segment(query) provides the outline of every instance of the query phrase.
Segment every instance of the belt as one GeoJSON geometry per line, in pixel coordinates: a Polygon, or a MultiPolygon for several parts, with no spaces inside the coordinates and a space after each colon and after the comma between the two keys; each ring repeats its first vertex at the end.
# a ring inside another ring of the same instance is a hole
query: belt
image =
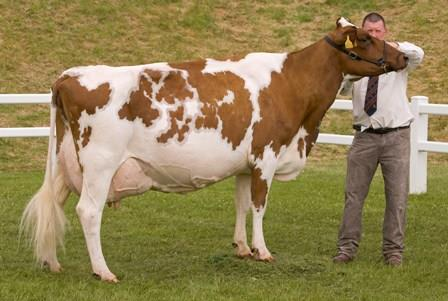
{"type": "MultiPolygon", "coordinates": [[[[409,125],[407,126],[398,127],[392,128],[379,128],[375,129],[370,127],[364,130],[363,132],[378,134],[384,134],[409,128],[410,127],[409,125]]],[[[361,131],[361,126],[359,125],[353,125],[353,129],[354,129],[357,131],[361,131]]]]}

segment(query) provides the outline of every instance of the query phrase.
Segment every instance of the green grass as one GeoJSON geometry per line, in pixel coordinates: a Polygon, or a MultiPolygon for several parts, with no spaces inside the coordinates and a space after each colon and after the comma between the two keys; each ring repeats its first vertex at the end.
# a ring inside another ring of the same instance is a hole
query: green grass
{"type": "Polygon", "coordinates": [[[448,231],[448,206],[446,202],[448,169],[446,165],[431,165],[427,194],[409,197],[408,224],[404,267],[396,269],[386,267],[381,260],[381,229],[384,204],[381,175],[376,176],[364,210],[364,234],[357,260],[346,266],[333,265],[330,258],[335,252],[336,237],[343,206],[343,191],[345,168],[343,160],[331,163],[312,162],[297,180],[289,183],[274,182],[264,224],[267,244],[277,261],[270,264],[235,258],[231,245],[234,225],[233,180],[228,180],[200,191],[184,195],[167,194],[152,192],[123,201],[120,210],[105,208],[102,232],[103,249],[110,268],[122,281],[117,285],[102,283],[91,276],[90,265],[81,229],[74,209],[77,199],[72,196],[64,209],[72,226],[66,235],[65,253],[60,251],[60,260],[64,270],[60,275],[41,270],[33,264],[32,251],[17,242],[18,221],[28,199],[39,187],[43,176],[41,172],[0,172],[0,227],[1,231],[0,258],[0,294],[3,300],[182,300],[446,300],[448,296],[448,271],[444,268],[448,262],[448,242],[444,234],[448,231]]]}

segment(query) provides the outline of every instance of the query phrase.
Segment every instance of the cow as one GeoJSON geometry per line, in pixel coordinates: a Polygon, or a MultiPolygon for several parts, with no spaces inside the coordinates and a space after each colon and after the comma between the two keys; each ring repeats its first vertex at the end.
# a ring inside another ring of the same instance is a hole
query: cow
{"type": "Polygon", "coordinates": [[[80,195],[76,208],[84,234],[93,272],[105,281],[118,282],[117,278],[108,268],[102,252],[100,234],[102,212],[106,203],[117,205],[122,198],[152,190],[181,193],[197,190],[232,176],[236,176],[236,218],[234,241],[237,256],[270,262],[273,258],[266,245],[263,234],[263,219],[266,209],[268,193],[273,180],[288,181],[296,178],[305,165],[306,159],[318,136],[320,121],[335,99],[344,77],[357,78],[376,75],[405,68],[407,59],[402,53],[387,44],[372,37],[341,16],[336,23],[336,28],[319,41],[299,51],[287,53],[251,53],[241,57],[224,60],[207,59],[181,63],[157,63],[127,67],[87,66],[68,69],[57,79],[52,88],[51,119],[49,147],[44,181],[40,189],[29,202],[23,213],[21,228],[29,233],[38,262],[55,272],[62,270],[55,251],[63,240],[65,220],[63,206],[70,192],[80,195]],[[247,243],[246,230],[246,216],[250,210],[253,215],[253,231],[251,248],[247,243]]]}

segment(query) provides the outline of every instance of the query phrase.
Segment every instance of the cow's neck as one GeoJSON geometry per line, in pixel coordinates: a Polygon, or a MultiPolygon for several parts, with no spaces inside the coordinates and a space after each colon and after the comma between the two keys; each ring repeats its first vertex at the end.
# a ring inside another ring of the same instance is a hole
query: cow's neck
{"type": "Polygon", "coordinates": [[[306,105],[309,109],[315,110],[319,107],[325,110],[330,107],[334,100],[343,78],[343,74],[337,53],[322,40],[300,51],[292,53],[287,57],[289,61],[285,67],[291,85],[295,86],[296,95],[299,101],[310,100],[306,105]]]}
{"type": "Polygon", "coordinates": [[[309,148],[318,136],[318,128],[323,117],[334,101],[343,79],[342,70],[338,58],[338,54],[322,40],[300,51],[289,54],[287,63],[285,69],[289,83],[293,87],[295,96],[291,105],[299,122],[298,126],[304,126],[309,135],[309,148]]]}

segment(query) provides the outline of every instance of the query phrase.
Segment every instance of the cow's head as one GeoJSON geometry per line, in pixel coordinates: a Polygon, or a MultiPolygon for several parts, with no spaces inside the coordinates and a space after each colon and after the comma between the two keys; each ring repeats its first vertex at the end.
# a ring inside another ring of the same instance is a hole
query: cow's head
{"type": "Polygon", "coordinates": [[[384,41],[379,40],[371,36],[364,30],[355,26],[344,18],[338,18],[336,29],[326,37],[326,41],[338,51],[340,58],[342,70],[345,74],[349,74],[361,76],[371,76],[380,74],[391,71],[397,71],[405,68],[407,64],[407,59],[404,54],[388,44],[384,41]]]}

